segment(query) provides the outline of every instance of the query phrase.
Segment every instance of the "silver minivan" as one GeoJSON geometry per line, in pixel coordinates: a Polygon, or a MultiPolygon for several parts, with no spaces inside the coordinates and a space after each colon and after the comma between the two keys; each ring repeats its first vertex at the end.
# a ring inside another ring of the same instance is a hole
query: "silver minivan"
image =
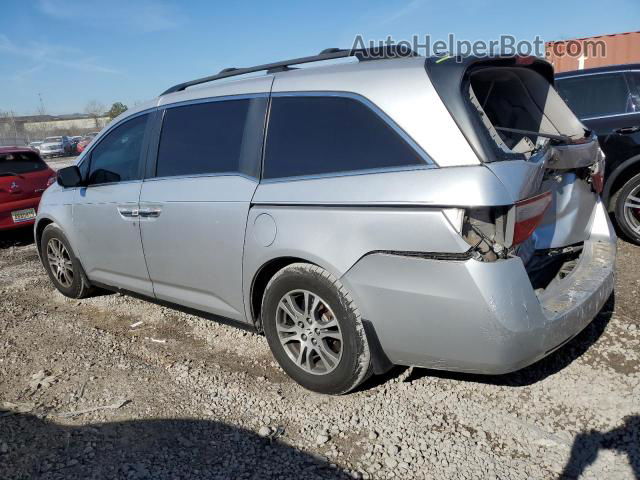
{"type": "Polygon", "coordinates": [[[515,56],[423,58],[407,52],[328,49],[319,55],[241,69],[224,69],[220,74],[173,86],[154,101],[124,113],[102,131],[74,166],[59,170],[58,182],[44,193],[34,229],[42,262],[57,290],[70,297],[83,298],[97,288],[128,292],[212,318],[230,320],[264,333],[275,358],[292,378],[308,389],[333,394],[349,392],[373,373],[382,373],[395,364],[486,374],[508,373],[535,362],[572,339],[595,317],[613,290],[616,237],[599,197],[605,162],[596,137],[580,123],[553,88],[553,67],[542,59],[515,56]]]}

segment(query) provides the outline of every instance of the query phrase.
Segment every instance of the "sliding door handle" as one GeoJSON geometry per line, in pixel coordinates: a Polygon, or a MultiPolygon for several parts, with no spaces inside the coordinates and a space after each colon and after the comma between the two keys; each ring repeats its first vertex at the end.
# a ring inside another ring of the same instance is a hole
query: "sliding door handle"
{"type": "Polygon", "coordinates": [[[162,209],[157,207],[151,207],[147,208],[140,208],[138,212],[140,217],[143,218],[155,218],[159,217],[162,211],[162,209]]]}

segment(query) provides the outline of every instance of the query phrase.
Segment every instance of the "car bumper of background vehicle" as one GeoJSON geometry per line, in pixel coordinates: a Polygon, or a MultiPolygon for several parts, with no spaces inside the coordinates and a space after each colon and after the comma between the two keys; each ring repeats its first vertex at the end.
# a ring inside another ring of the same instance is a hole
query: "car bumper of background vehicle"
{"type": "Polygon", "coordinates": [[[40,154],[43,156],[61,155],[65,154],[65,150],[63,149],[57,149],[53,150],[40,150],[40,154]]]}
{"type": "Polygon", "coordinates": [[[35,219],[16,223],[13,221],[12,212],[26,209],[33,208],[37,211],[40,201],[40,197],[27,199],[0,204],[0,231],[31,226],[33,226],[35,219]]]}
{"type": "Polygon", "coordinates": [[[598,202],[593,213],[590,239],[586,240],[579,262],[571,273],[538,296],[534,291],[521,259],[514,258],[493,262],[436,260],[398,255],[376,254],[365,256],[343,276],[342,281],[351,291],[365,319],[371,322],[382,350],[392,363],[445,370],[490,374],[506,373],[520,369],[542,358],[571,339],[590,323],[601,309],[613,290],[616,249],[616,237],[602,204],[598,202]]]}

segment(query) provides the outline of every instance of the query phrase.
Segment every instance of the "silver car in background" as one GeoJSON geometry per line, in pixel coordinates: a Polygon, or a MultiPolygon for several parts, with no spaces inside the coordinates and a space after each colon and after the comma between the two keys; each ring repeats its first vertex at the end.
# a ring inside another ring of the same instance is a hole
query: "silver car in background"
{"type": "Polygon", "coordinates": [[[213,318],[224,318],[263,332],[277,361],[291,377],[308,389],[333,395],[350,391],[373,373],[382,373],[394,364],[487,374],[505,373],[527,366],[565,344],[589,324],[611,294],[614,281],[615,235],[599,197],[604,161],[596,137],[579,122],[553,88],[553,69],[546,61],[525,57],[424,58],[388,49],[377,53],[330,49],[318,55],[244,69],[224,69],[220,74],[174,86],[154,101],[121,115],[102,131],[75,165],[59,171],[58,184],[47,189],[42,199],[35,228],[40,257],[54,285],[65,295],[79,299],[99,288],[129,292],[213,318]],[[292,66],[345,57],[344,63],[296,69],[292,66]],[[244,73],[267,72],[249,79],[244,73]]]}
{"type": "Polygon", "coordinates": [[[44,158],[48,157],[59,156],[63,156],[71,152],[71,144],[68,136],[54,136],[45,138],[41,143],[38,148],[40,153],[44,158]]]}

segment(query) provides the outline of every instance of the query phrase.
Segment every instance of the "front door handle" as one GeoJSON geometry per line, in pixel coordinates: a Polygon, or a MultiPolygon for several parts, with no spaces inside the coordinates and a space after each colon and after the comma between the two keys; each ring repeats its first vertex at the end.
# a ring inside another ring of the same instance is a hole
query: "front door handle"
{"type": "Polygon", "coordinates": [[[137,218],[139,215],[139,209],[135,207],[129,207],[123,206],[125,207],[118,207],[118,211],[121,216],[126,219],[133,218],[137,218]]]}
{"type": "Polygon", "coordinates": [[[625,127],[615,130],[616,133],[623,134],[630,134],[635,133],[640,131],[640,126],[632,126],[630,127],[625,127]]]}

